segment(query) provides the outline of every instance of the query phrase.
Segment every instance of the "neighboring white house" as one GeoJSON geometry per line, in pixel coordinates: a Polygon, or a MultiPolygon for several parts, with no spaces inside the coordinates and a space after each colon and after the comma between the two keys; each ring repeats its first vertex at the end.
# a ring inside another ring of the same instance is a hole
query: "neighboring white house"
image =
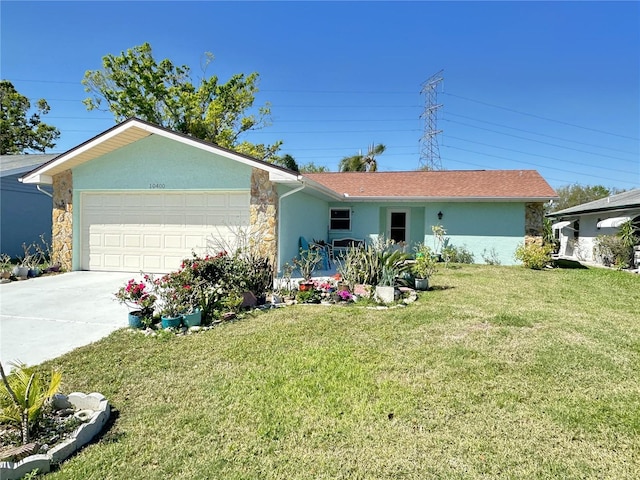
{"type": "MultiPolygon", "coordinates": [[[[15,257],[23,254],[22,243],[30,244],[34,242],[40,242],[40,235],[44,234],[47,242],[51,242],[52,222],[52,197],[37,189],[36,185],[28,185],[20,183],[18,179],[24,174],[58,156],[51,154],[31,154],[27,155],[0,155],[0,175],[1,179],[0,190],[0,252],[15,257]]],[[[52,188],[47,188],[50,195],[52,188]]],[[[39,187],[43,190],[47,191],[45,187],[39,187]]]]}
{"type": "Polygon", "coordinates": [[[547,216],[553,220],[552,228],[555,236],[560,242],[559,256],[586,262],[597,262],[594,253],[595,240],[600,235],[615,235],[618,231],[620,226],[627,221],[631,220],[640,231],[640,188],[629,191],[548,214],[547,216]]]}

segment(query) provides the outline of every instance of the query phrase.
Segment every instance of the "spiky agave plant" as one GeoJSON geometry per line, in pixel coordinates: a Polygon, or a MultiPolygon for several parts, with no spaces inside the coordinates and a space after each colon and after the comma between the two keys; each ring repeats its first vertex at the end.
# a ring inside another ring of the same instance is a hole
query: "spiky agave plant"
{"type": "Polygon", "coordinates": [[[23,444],[29,443],[31,433],[41,417],[43,407],[59,389],[61,381],[61,373],[55,370],[51,371],[48,380],[43,373],[38,371],[33,367],[28,367],[19,361],[11,364],[16,368],[7,376],[0,362],[0,374],[5,388],[0,391],[0,421],[18,426],[21,432],[21,440],[23,444]]]}

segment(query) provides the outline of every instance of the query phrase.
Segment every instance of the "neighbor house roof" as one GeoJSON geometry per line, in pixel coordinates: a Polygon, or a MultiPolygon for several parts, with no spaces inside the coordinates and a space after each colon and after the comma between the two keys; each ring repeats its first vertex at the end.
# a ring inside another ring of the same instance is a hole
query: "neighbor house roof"
{"type": "Polygon", "coordinates": [[[640,208],[640,189],[635,189],[618,194],[558,211],[546,215],[555,218],[570,215],[574,215],[588,213],[592,213],[640,208]]]}
{"type": "Polygon", "coordinates": [[[3,177],[13,175],[26,173],[58,156],[57,154],[20,154],[16,155],[0,155],[0,176],[3,177]]]}
{"type": "Polygon", "coordinates": [[[317,173],[304,174],[304,176],[334,191],[344,197],[356,200],[429,200],[466,201],[470,200],[481,201],[494,201],[498,200],[511,201],[525,200],[530,201],[546,201],[557,197],[556,193],[536,170],[448,170],[444,171],[365,172],[317,173]]]}

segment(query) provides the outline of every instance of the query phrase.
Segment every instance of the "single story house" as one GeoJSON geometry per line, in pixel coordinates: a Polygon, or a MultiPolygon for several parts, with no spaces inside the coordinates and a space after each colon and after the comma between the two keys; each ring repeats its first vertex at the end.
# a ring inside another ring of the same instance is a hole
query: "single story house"
{"type": "Polygon", "coordinates": [[[580,261],[597,263],[597,259],[594,255],[595,240],[599,235],[615,235],[623,223],[630,220],[635,224],[636,229],[640,230],[640,189],[635,189],[618,194],[551,213],[546,215],[553,220],[552,228],[556,237],[560,242],[559,256],[580,261]]]}
{"type": "Polygon", "coordinates": [[[40,192],[36,185],[25,185],[19,182],[20,176],[58,156],[54,154],[31,154],[27,155],[0,155],[0,252],[15,258],[24,254],[22,244],[40,243],[40,236],[44,234],[45,240],[51,243],[52,219],[52,207],[51,188],[40,187],[40,192]]]}
{"type": "Polygon", "coordinates": [[[449,242],[457,246],[464,245],[475,254],[478,262],[483,251],[492,249],[504,264],[514,263],[513,253],[526,236],[541,236],[545,202],[557,197],[555,192],[537,172],[525,170],[505,171],[436,171],[300,174],[137,119],[133,118],[121,123],[35,169],[21,179],[26,184],[53,185],[53,246],[57,260],[68,270],[89,270],[165,272],[174,269],[191,253],[215,252],[221,244],[234,241],[243,231],[256,241],[263,254],[272,258],[278,269],[299,254],[300,238],[322,240],[350,237],[369,241],[380,234],[410,244],[422,241],[432,242],[432,226],[440,224],[446,229],[449,242]]]}

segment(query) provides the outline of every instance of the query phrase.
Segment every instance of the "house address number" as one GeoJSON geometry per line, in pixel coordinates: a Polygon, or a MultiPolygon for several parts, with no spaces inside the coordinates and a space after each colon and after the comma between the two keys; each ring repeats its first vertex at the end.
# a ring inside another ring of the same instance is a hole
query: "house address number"
{"type": "Polygon", "coordinates": [[[150,183],[149,186],[150,189],[165,189],[165,184],[163,183],[150,183]]]}

